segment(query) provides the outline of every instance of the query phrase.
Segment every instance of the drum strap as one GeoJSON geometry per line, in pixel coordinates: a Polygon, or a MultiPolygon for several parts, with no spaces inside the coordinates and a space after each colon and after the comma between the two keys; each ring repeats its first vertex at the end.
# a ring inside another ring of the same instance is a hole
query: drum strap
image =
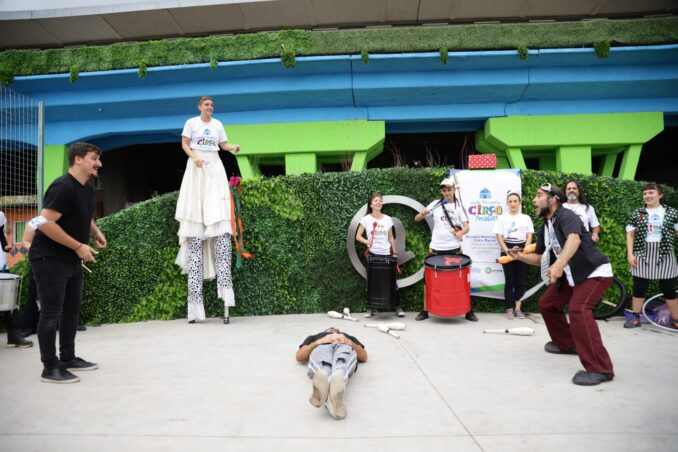
{"type": "Polygon", "coordinates": [[[441,207],[444,213],[447,220],[451,227],[454,231],[459,231],[463,228],[459,228],[459,227],[454,225],[448,212],[446,208],[445,209],[445,204],[442,204],[441,207]]]}

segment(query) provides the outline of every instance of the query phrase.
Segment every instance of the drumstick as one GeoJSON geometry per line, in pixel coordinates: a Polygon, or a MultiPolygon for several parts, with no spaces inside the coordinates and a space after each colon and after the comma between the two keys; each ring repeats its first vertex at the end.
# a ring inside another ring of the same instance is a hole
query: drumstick
{"type": "MultiPolygon", "coordinates": [[[[514,251],[519,252],[522,254],[528,254],[533,253],[536,249],[536,242],[525,247],[517,248],[510,249],[509,251],[514,251]]],[[[502,264],[506,264],[514,260],[514,258],[508,255],[498,257],[495,262],[502,264]]]]}
{"type": "Polygon", "coordinates": [[[359,320],[353,317],[352,318],[350,311],[348,307],[345,307],[343,310],[344,318],[346,318],[347,320],[356,321],[356,322],[359,320]]]}
{"type": "Polygon", "coordinates": [[[505,329],[488,330],[484,330],[483,333],[500,334],[504,334],[524,336],[531,336],[535,334],[534,329],[527,327],[519,327],[515,328],[505,329]]]}
{"type": "Polygon", "coordinates": [[[385,333],[389,334],[398,339],[400,338],[400,336],[390,330],[387,325],[383,323],[379,323],[378,325],[377,323],[377,328],[381,331],[385,333]]]}
{"type": "Polygon", "coordinates": [[[87,272],[92,273],[92,270],[87,267],[84,263],[85,262],[81,262],[82,268],[86,270],[87,272]]]}
{"type": "MultiPolygon", "coordinates": [[[[374,237],[376,230],[377,224],[376,220],[374,223],[373,221],[373,227],[371,235],[372,246],[373,245],[374,237]]],[[[365,255],[367,256],[371,247],[371,245],[368,245],[365,250],[365,255]]]]}

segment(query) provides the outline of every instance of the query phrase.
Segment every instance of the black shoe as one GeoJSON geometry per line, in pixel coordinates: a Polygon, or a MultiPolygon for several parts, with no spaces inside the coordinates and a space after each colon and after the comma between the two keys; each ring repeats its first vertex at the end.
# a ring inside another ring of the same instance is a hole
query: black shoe
{"type": "Polygon", "coordinates": [[[572,379],[572,382],[577,385],[590,386],[597,385],[604,382],[610,381],[614,378],[614,374],[607,373],[587,372],[583,370],[579,370],[572,379]]]}
{"type": "Polygon", "coordinates": [[[549,353],[558,354],[564,354],[577,355],[577,353],[576,349],[574,349],[563,351],[559,349],[556,345],[556,344],[551,341],[548,341],[544,346],[545,351],[549,353]]]}
{"type": "Polygon", "coordinates": [[[194,324],[197,322],[194,320],[190,320],[189,319],[188,324],[194,324]]]}
{"type": "Polygon", "coordinates": [[[68,361],[62,362],[61,363],[64,369],[71,370],[82,371],[86,371],[98,369],[98,365],[96,363],[88,362],[81,358],[77,357],[73,359],[68,361]]]}
{"type": "Polygon", "coordinates": [[[225,324],[229,324],[230,322],[230,317],[224,317],[223,319],[223,323],[225,324]]]}
{"type": "Polygon", "coordinates": [[[426,310],[422,310],[415,318],[416,321],[421,321],[427,319],[429,316],[428,312],[426,310]]]}
{"type": "Polygon", "coordinates": [[[471,311],[469,311],[469,312],[465,314],[465,319],[469,321],[476,322],[478,321],[478,319],[475,314],[471,311]]]}
{"type": "Polygon", "coordinates": [[[87,327],[85,325],[81,324],[80,323],[77,327],[77,331],[86,331],[87,329],[87,327]]]}
{"type": "Polygon", "coordinates": [[[58,367],[49,369],[44,367],[41,377],[41,381],[50,383],[65,384],[72,383],[76,383],[80,381],[79,377],[73,374],[64,368],[60,366],[58,367]]]}
{"type": "Polygon", "coordinates": [[[33,346],[33,342],[28,340],[24,339],[22,335],[18,334],[8,338],[7,347],[10,348],[28,348],[33,346]]]}
{"type": "Polygon", "coordinates": [[[21,334],[24,338],[27,337],[28,337],[33,334],[37,334],[37,331],[34,329],[23,329],[21,330],[21,334]]]}
{"type": "Polygon", "coordinates": [[[641,327],[641,324],[639,316],[638,318],[632,318],[626,321],[623,326],[625,328],[632,328],[641,327]]]}

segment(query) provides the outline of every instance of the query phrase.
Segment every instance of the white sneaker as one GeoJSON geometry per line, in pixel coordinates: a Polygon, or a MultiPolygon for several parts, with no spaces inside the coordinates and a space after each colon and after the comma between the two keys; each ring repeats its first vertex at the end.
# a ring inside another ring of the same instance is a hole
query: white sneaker
{"type": "Polygon", "coordinates": [[[366,313],[364,315],[365,318],[371,318],[375,315],[374,314],[372,309],[367,309],[366,313]]]}
{"type": "Polygon", "coordinates": [[[339,373],[333,373],[329,381],[329,394],[326,405],[332,417],[338,420],[344,419],[347,415],[346,406],[344,402],[345,388],[345,384],[342,375],[339,373]]]}
{"type": "Polygon", "coordinates": [[[312,393],[309,402],[315,407],[321,407],[326,401],[328,396],[329,390],[329,379],[327,373],[323,369],[319,369],[314,375],[312,379],[312,393]]]}

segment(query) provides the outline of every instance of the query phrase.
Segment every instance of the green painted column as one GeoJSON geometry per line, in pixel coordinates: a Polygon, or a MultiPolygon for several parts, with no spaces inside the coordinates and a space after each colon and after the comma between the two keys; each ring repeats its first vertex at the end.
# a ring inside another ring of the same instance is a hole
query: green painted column
{"type": "Polygon", "coordinates": [[[539,158],[541,169],[591,174],[593,156],[604,156],[603,170],[608,174],[614,171],[613,157],[606,157],[621,148],[627,149],[624,154],[625,162],[623,174],[618,177],[634,178],[640,151],[633,146],[641,146],[662,131],[664,127],[663,112],[640,112],[635,113],[578,114],[570,115],[520,115],[504,117],[490,118],[486,121],[484,128],[476,133],[476,149],[484,153],[495,153],[498,157],[505,153],[511,166],[515,168],[522,168],[524,159],[539,158]],[[551,153],[552,159],[544,158],[551,153]]]}
{"type": "Polygon", "coordinates": [[[285,155],[285,164],[286,174],[290,175],[293,174],[299,174],[317,172],[318,170],[318,163],[316,153],[291,153],[285,155]]]}
{"type": "Polygon", "coordinates": [[[633,144],[629,146],[624,152],[622,161],[618,177],[620,179],[627,179],[632,180],[634,179],[638,163],[641,155],[642,145],[638,144],[633,144]]]}
{"type": "Polygon", "coordinates": [[[61,144],[44,145],[44,156],[43,163],[44,167],[43,174],[43,190],[46,191],[49,186],[54,180],[67,172],[69,167],[68,162],[68,146],[61,144]]]}
{"type": "Polygon", "coordinates": [[[527,169],[523,156],[521,149],[517,148],[507,148],[505,152],[512,169],[513,168],[522,169],[527,169]]]}
{"type": "Polygon", "coordinates": [[[261,173],[258,167],[269,165],[285,165],[286,174],[298,174],[318,171],[320,163],[341,163],[352,157],[351,171],[359,171],[365,169],[368,162],[383,151],[383,145],[385,137],[385,123],[381,121],[353,120],[338,121],[256,124],[226,125],[230,142],[239,144],[241,148],[238,157],[241,173],[244,179],[256,177],[261,173]]]}
{"type": "Polygon", "coordinates": [[[237,160],[240,173],[243,179],[249,179],[261,176],[260,168],[259,168],[258,164],[252,162],[253,159],[247,156],[241,155],[237,155],[237,160]]]}
{"type": "Polygon", "coordinates": [[[539,162],[539,169],[546,171],[557,171],[556,157],[552,155],[547,156],[541,156],[538,158],[539,162]]]}
{"type": "Polygon", "coordinates": [[[555,151],[556,170],[562,172],[567,172],[585,174],[592,174],[591,150],[591,146],[560,146],[555,151]]]}
{"type": "Polygon", "coordinates": [[[612,177],[616,163],[617,157],[617,153],[612,153],[602,156],[602,162],[601,167],[599,171],[599,175],[604,176],[612,177]]]}

